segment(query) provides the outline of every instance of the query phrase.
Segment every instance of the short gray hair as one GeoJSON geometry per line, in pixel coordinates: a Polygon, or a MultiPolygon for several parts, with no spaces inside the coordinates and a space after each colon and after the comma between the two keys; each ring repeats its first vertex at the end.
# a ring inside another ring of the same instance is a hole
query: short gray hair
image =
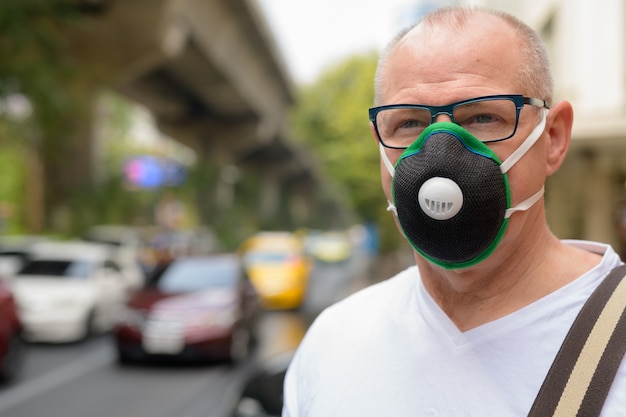
{"type": "Polygon", "coordinates": [[[435,29],[439,28],[450,29],[462,29],[466,27],[468,17],[477,13],[484,13],[492,15],[501,19],[510,25],[518,36],[522,47],[520,51],[523,55],[525,64],[520,70],[520,85],[528,86],[528,94],[546,100],[550,105],[553,98],[553,80],[548,56],[545,45],[537,32],[513,15],[500,11],[475,6],[457,7],[447,7],[439,9],[426,16],[416,24],[401,31],[393,38],[383,50],[379,59],[375,79],[375,105],[379,105],[381,100],[383,77],[390,53],[397,45],[411,30],[420,25],[435,29]]]}

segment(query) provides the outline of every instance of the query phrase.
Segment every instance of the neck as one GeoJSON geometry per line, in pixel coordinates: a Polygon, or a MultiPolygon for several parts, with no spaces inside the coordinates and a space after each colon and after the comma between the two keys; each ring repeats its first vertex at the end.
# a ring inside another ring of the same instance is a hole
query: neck
{"type": "Polygon", "coordinates": [[[426,290],[461,331],[465,331],[502,317],[526,306],[572,281],[597,264],[601,257],[564,244],[548,231],[547,226],[541,226],[535,233],[527,234],[522,242],[518,233],[516,238],[504,239],[496,250],[488,259],[473,267],[456,270],[446,270],[433,265],[417,255],[416,259],[426,290]]]}

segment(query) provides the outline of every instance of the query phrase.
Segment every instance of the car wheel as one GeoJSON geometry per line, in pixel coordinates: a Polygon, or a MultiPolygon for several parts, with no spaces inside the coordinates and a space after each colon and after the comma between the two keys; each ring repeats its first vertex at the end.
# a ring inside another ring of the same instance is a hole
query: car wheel
{"type": "Polygon", "coordinates": [[[133,358],[132,358],[121,349],[118,348],[117,353],[117,363],[120,365],[130,365],[134,363],[134,362],[133,358]]]}
{"type": "Polygon", "coordinates": [[[231,362],[236,363],[240,362],[248,357],[250,346],[251,340],[251,336],[250,332],[247,328],[241,327],[235,331],[232,337],[231,342],[229,353],[230,358],[229,358],[231,362]]]}
{"type": "Polygon", "coordinates": [[[7,351],[3,360],[0,364],[0,381],[5,382],[13,381],[18,376],[22,366],[25,354],[25,343],[19,334],[15,334],[10,340],[7,347],[7,351]]]}

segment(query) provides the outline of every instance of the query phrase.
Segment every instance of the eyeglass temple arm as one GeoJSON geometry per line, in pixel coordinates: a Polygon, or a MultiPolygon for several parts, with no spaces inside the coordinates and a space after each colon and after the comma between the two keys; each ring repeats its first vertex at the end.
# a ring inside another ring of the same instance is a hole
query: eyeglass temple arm
{"type": "Polygon", "coordinates": [[[530,97],[524,97],[524,104],[527,104],[538,107],[543,108],[549,109],[550,108],[546,100],[539,99],[530,97]]]}

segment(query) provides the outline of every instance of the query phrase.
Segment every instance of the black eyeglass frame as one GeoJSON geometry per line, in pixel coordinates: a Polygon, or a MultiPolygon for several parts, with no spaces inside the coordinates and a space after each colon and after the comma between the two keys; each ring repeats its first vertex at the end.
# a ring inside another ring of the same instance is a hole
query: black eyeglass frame
{"type": "Polygon", "coordinates": [[[435,118],[439,115],[444,114],[449,116],[453,123],[459,124],[454,119],[453,114],[453,110],[458,106],[470,103],[498,99],[509,99],[515,104],[516,112],[516,118],[514,130],[509,136],[499,139],[483,141],[483,143],[489,143],[503,141],[508,139],[515,135],[518,125],[520,112],[524,105],[530,105],[536,107],[550,109],[546,100],[518,95],[488,95],[459,101],[441,106],[434,106],[414,104],[395,104],[373,107],[369,109],[369,120],[373,123],[379,142],[385,147],[393,149],[405,149],[408,147],[402,147],[390,146],[384,143],[379,132],[376,119],[379,112],[389,109],[417,109],[430,111],[431,117],[431,124],[435,123],[435,118]]]}

